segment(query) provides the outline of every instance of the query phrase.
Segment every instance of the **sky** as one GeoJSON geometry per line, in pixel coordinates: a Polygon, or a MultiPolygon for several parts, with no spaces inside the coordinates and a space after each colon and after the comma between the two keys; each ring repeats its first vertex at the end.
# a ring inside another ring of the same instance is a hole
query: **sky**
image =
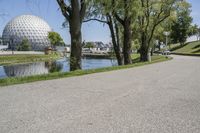
{"type": "MultiPolygon", "coordinates": [[[[35,15],[40,17],[46,21],[54,31],[59,33],[63,39],[64,39],[65,43],[70,44],[70,41],[69,28],[63,28],[62,25],[63,21],[64,23],[64,18],[61,13],[59,9],[59,7],[56,1],[57,0],[0,0],[0,14],[5,14],[5,16],[4,17],[0,17],[0,35],[1,35],[6,24],[13,18],[17,16],[26,14],[35,15]]],[[[83,40],[88,41],[101,41],[105,43],[107,43],[111,42],[110,33],[108,28],[107,25],[104,25],[98,22],[92,21],[94,22],[85,23],[83,24],[82,31],[83,40]]],[[[194,23],[200,26],[200,0],[188,0],[188,2],[192,4],[192,12],[191,14],[193,18],[193,23],[194,23]]]]}

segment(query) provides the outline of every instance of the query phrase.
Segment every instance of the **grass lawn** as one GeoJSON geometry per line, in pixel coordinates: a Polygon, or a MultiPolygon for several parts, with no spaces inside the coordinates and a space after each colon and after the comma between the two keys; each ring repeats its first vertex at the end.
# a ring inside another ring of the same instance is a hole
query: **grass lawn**
{"type": "Polygon", "coordinates": [[[16,55],[18,54],[14,55],[4,55],[0,56],[0,65],[4,65],[17,64],[21,63],[36,62],[43,61],[54,60],[60,58],[59,54],[54,53],[54,54],[49,55],[45,55],[39,54],[40,55],[35,54],[29,55],[31,54],[25,54],[19,55],[21,54],[16,55]]]}
{"type": "Polygon", "coordinates": [[[131,58],[134,60],[139,59],[140,58],[140,54],[131,54],[131,58]]]}
{"type": "Polygon", "coordinates": [[[180,46],[176,48],[175,48],[171,50],[175,53],[176,53],[180,54],[178,53],[183,54],[200,55],[200,41],[194,41],[196,42],[191,42],[184,45],[185,46],[180,46]]]}
{"type": "Polygon", "coordinates": [[[170,50],[176,49],[180,47],[180,43],[175,43],[177,44],[170,44],[170,47],[168,44],[167,48],[170,50]]]}
{"type": "MultiPolygon", "coordinates": [[[[87,70],[77,70],[77,71],[61,73],[61,72],[45,74],[43,75],[39,75],[24,77],[16,77],[10,78],[0,79],[0,86],[4,86],[8,85],[19,84],[31,82],[38,81],[54,79],[70,77],[74,76],[78,76],[83,75],[95,73],[104,72],[110,71],[123,69],[136,67],[159,62],[170,60],[172,58],[168,58],[165,56],[157,55],[152,57],[152,62],[139,62],[129,65],[120,66],[108,67],[95,69],[87,70]]],[[[139,55],[133,55],[134,57],[139,55]]]]}

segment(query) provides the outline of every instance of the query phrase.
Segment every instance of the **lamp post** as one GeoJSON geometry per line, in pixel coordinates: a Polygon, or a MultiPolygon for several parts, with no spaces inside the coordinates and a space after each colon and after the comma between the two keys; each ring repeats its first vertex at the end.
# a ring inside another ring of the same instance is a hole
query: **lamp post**
{"type": "Polygon", "coordinates": [[[168,42],[168,37],[170,34],[170,32],[168,31],[164,31],[163,33],[166,37],[166,43],[165,44],[167,48],[168,42]]]}

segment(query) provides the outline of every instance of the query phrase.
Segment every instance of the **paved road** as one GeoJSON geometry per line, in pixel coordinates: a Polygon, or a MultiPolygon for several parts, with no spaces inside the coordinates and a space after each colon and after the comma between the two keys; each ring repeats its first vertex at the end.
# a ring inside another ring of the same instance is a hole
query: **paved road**
{"type": "Polygon", "coordinates": [[[200,58],[196,57],[174,56],[174,60],[130,69],[102,73],[70,78],[62,79],[5,87],[0,88],[0,133],[86,133],[200,133],[200,58]]]}

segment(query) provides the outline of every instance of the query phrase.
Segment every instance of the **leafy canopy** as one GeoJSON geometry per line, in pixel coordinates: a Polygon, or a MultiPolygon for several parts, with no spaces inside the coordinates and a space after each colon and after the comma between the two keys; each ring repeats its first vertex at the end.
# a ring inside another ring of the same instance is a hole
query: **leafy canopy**
{"type": "Polygon", "coordinates": [[[61,34],[59,34],[56,32],[49,32],[48,35],[48,37],[50,41],[53,46],[60,46],[64,44],[64,42],[60,35],[61,34]]]}

